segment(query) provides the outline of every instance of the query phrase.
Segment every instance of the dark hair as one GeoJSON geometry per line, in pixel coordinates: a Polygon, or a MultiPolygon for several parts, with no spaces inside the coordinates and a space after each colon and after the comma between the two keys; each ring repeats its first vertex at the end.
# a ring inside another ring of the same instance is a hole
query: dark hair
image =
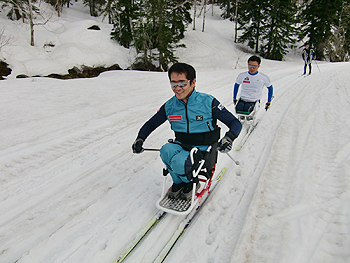
{"type": "Polygon", "coordinates": [[[178,73],[182,73],[186,74],[186,78],[191,81],[190,82],[191,84],[196,77],[196,72],[194,68],[190,65],[185,63],[176,63],[172,65],[168,71],[168,76],[170,80],[170,77],[171,73],[175,72],[178,73]]]}
{"type": "Polygon", "coordinates": [[[248,63],[250,61],[256,61],[260,66],[261,61],[260,57],[254,55],[252,56],[248,59],[248,63]]]}

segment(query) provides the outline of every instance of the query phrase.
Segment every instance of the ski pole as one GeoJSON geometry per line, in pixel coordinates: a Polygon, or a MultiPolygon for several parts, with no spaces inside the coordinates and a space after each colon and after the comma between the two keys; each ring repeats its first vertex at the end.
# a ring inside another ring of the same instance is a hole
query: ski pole
{"type": "Polygon", "coordinates": [[[147,148],[143,148],[144,151],[160,151],[160,149],[147,148]]]}
{"type": "Polygon", "coordinates": [[[236,165],[239,165],[240,164],[238,160],[237,162],[228,152],[226,153],[233,162],[235,162],[236,165]]]}
{"type": "Polygon", "coordinates": [[[321,72],[317,63],[316,60],[314,60],[317,67],[319,71],[320,72],[321,72]]]}

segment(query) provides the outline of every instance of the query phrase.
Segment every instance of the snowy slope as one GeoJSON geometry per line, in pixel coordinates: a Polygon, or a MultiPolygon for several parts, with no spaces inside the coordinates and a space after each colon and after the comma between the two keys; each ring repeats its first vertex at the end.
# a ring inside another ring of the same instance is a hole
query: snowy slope
{"type": "MultiPolygon", "coordinates": [[[[157,153],[147,152],[137,155],[131,153],[131,145],[140,127],[172,94],[166,73],[122,71],[110,71],[92,79],[78,79],[66,81],[43,78],[15,79],[15,74],[0,84],[0,262],[8,263],[67,262],[113,262],[137,230],[145,224],[156,211],[155,202],[160,195],[162,179],[161,170],[163,166],[157,153]]],[[[274,99],[270,111],[259,110],[260,123],[241,152],[231,151],[231,155],[242,163],[238,167],[225,155],[220,154],[217,168],[228,167],[227,175],[169,256],[166,262],[247,262],[320,263],[349,262],[350,232],[350,121],[348,117],[350,108],[350,63],[318,63],[320,71],[314,66],[312,75],[305,78],[300,76],[303,65],[296,50],[283,62],[263,60],[260,70],[270,76],[274,86],[274,99]]],[[[197,90],[212,94],[232,111],[232,85],[237,75],[246,69],[246,60],[250,55],[241,51],[241,46],[233,44],[233,23],[220,19],[217,10],[214,17],[207,15],[206,32],[201,32],[198,18],[196,32],[190,26],[184,41],[188,48],[179,50],[180,60],[194,65],[197,69],[197,90]]],[[[2,54],[15,68],[18,75],[23,67],[29,72],[40,74],[61,64],[63,70],[89,61],[92,56],[102,60],[110,57],[90,43],[97,40],[90,36],[84,39],[85,45],[77,62],[69,56],[58,61],[54,51],[43,53],[39,44],[21,61],[13,54],[21,54],[25,41],[3,48],[2,54]],[[42,54],[42,59],[37,62],[38,54],[42,54]]],[[[181,218],[169,215],[155,229],[141,246],[125,262],[152,262],[170,232],[181,218]]],[[[92,19],[72,8],[64,14],[63,19],[47,26],[61,29],[55,33],[60,40],[62,34],[85,32],[85,22],[76,22],[80,19],[92,19]]],[[[163,124],[146,140],[145,147],[158,148],[173,136],[168,124],[163,124]]],[[[119,53],[120,60],[115,59],[103,62],[125,64],[133,56],[126,50],[116,46],[111,52],[119,53]]],[[[110,45],[107,30],[100,32],[101,45],[110,45]]],[[[38,39],[52,39],[52,34],[37,29],[38,39]]],[[[70,43],[62,41],[62,45],[78,48],[77,38],[69,37],[70,43]]],[[[265,90],[262,101],[266,101],[267,94],[265,90]]]]}

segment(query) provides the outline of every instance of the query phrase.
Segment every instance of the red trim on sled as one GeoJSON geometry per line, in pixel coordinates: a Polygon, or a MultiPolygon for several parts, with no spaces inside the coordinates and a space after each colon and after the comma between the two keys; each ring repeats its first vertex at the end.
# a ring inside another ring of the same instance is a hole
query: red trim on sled
{"type": "MultiPolygon", "coordinates": [[[[202,197],[207,190],[209,195],[210,192],[210,189],[212,181],[213,176],[215,171],[216,166],[216,162],[214,165],[214,169],[212,171],[212,175],[210,179],[207,179],[209,180],[208,185],[204,188],[203,188],[201,192],[197,193],[196,194],[197,197],[199,201],[199,205],[201,202],[202,197]]],[[[202,182],[206,182],[207,180],[203,179],[198,179],[202,182]]]]}

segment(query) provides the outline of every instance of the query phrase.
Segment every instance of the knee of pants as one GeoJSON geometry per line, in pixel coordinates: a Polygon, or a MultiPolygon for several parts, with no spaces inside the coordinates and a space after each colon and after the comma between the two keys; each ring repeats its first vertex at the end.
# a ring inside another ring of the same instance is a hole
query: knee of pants
{"type": "Polygon", "coordinates": [[[236,106],[236,111],[243,111],[244,109],[244,103],[241,102],[243,101],[239,101],[236,106]]]}
{"type": "Polygon", "coordinates": [[[185,162],[189,154],[189,152],[184,150],[180,145],[172,143],[166,143],[160,150],[160,156],[163,162],[169,170],[181,175],[185,173],[185,162]]]}
{"type": "Polygon", "coordinates": [[[170,163],[170,159],[176,154],[181,151],[182,147],[180,145],[172,143],[168,143],[164,145],[163,145],[160,150],[160,156],[162,160],[166,165],[169,163],[170,163]]]}

